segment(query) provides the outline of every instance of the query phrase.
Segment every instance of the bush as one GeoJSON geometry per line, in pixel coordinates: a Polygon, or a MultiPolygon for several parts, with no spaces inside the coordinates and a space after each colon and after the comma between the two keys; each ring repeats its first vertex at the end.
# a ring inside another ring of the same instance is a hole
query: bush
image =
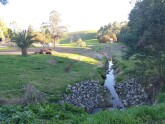
{"type": "Polygon", "coordinates": [[[80,108],[77,108],[71,105],[67,104],[62,105],[56,104],[52,104],[48,103],[46,104],[32,104],[27,106],[13,105],[8,105],[0,106],[0,123],[9,124],[39,124],[42,122],[45,124],[46,122],[44,121],[51,122],[53,123],[51,124],[77,124],[81,122],[86,120],[88,114],[86,113],[84,109],[80,108]]]}
{"type": "Polygon", "coordinates": [[[110,37],[108,35],[104,35],[99,38],[99,43],[105,43],[110,42],[110,37]]]}
{"type": "Polygon", "coordinates": [[[47,101],[46,100],[46,94],[44,94],[44,93],[40,91],[32,85],[30,84],[26,84],[24,87],[25,94],[24,95],[23,102],[24,104],[35,103],[39,103],[47,101]]]}
{"type": "Polygon", "coordinates": [[[158,99],[158,103],[165,103],[165,93],[162,93],[158,96],[157,101],[158,99]]]}
{"type": "Polygon", "coordinates": [[[80,47],[86,47],[86,43],[85,42],[80,39],[82,38],[79,38],[77,42],[77,45],[80,47]]]}

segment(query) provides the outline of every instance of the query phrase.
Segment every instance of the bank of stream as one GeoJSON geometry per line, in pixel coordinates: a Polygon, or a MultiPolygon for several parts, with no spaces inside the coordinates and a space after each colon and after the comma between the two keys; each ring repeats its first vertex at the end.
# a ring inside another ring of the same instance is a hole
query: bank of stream
{"type": "MultiPolygon", "coordinates": [[[[81,107],[87,110],[87,112],[91,113],[95,113],[102,110],[108,110],[113,111],[111,110],[118,109],[123,110],[123,109],[131,106],[135,106],[153,104],[155,100],[151,98],[149,94],[146,92],[144,87],[134,79],[131,79],[115,84],[115,78],[113,66],[113,62],[109,61],[107,65],[108,73],[107,72],[106,77],[104,85],[102,85],[99,81],[95,80],[83,80],[85,81],[78,82],[72,85],[68,85],[66,92],[67,92],[60,101],[59,103],[61,104],[68,103],[78,107],[81,107]]],[[[152,89],[153,85],[148,88],[152,89]]]]}

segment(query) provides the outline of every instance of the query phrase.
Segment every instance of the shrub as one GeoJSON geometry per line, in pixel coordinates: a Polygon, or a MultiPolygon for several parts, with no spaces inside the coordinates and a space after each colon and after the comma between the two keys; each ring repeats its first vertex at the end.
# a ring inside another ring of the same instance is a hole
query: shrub
{"type": "Polygon", "coordinates": [[[110,42],[110,37],[108,35],[104,35],[99,38],[99,43],[105,43],[110,42]]]}
{"type": "Polygon", "coordinates": [[[35,103],[45,102],[46,100],[46,94],[45,94],[34,87],[33,85],[27,84],[27,86],[26,84],[24,88],[25,94],[24,95],[23,102],[24,104],[35,103]]]}
{"type": "Polygon", "coordinates": [[[77,42],[77,45],[80,47],[86,47],[86,43],[83,41],[82,40],[80,37],[77,42]]]}
{"type": "Polygon", "coordinates": [[[165,103],[165,93],[162,93],[158,96],[157,101],[158,99],[158,103],[165,103]]]}

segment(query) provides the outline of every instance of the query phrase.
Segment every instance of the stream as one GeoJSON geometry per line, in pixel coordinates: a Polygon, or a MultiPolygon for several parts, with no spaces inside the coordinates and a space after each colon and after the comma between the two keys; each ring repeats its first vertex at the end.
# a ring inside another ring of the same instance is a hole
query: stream
{"type": "Polygon", "coordinates": [[[115,108],[122,109],[124,108],[124,106],[119,97],[117,93],[116,92],[115,87],[114,89],[115,81],[115,77],[113,73],[114,71],[112,67],[113,65],[112,61],[109,61],[108,74],[107,72],[104,86],[108,88],[106,89],[108,89],[110,93],[112,98],[110,98],[110,103],[112,103],[114,110],[115,108]]]}
{"type": "Polygon", "coordinates": [[[109,99],[109,101],[113,106],[113,108],[97,108],[92,111],[92,114],[96,113],[102,110],[107,109],[111,111],[115,110],[113,109],[118,109],[123,110],[124,108],[124,106],[119,97],[114,87],[115,85],[115,77],[113,71],[114,73],[113,67],[112,69],[113,64],[112,61],[109,61],[108,64],[109,64],[108,69],[108,74],[107,72],[106,77],[104,85],[108,90],[110,92],[111,96],[109,99]]]}

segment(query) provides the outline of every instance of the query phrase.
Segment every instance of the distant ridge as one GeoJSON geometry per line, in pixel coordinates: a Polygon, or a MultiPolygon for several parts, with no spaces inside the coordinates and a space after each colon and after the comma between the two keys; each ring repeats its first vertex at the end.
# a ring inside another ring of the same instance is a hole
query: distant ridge
{"type": "Polygon", "coordinates": [[[97,33],[97,30],[83,30],[81,31],[76,31],[70,32],[71,34],[82,33],[97,33]]]}

